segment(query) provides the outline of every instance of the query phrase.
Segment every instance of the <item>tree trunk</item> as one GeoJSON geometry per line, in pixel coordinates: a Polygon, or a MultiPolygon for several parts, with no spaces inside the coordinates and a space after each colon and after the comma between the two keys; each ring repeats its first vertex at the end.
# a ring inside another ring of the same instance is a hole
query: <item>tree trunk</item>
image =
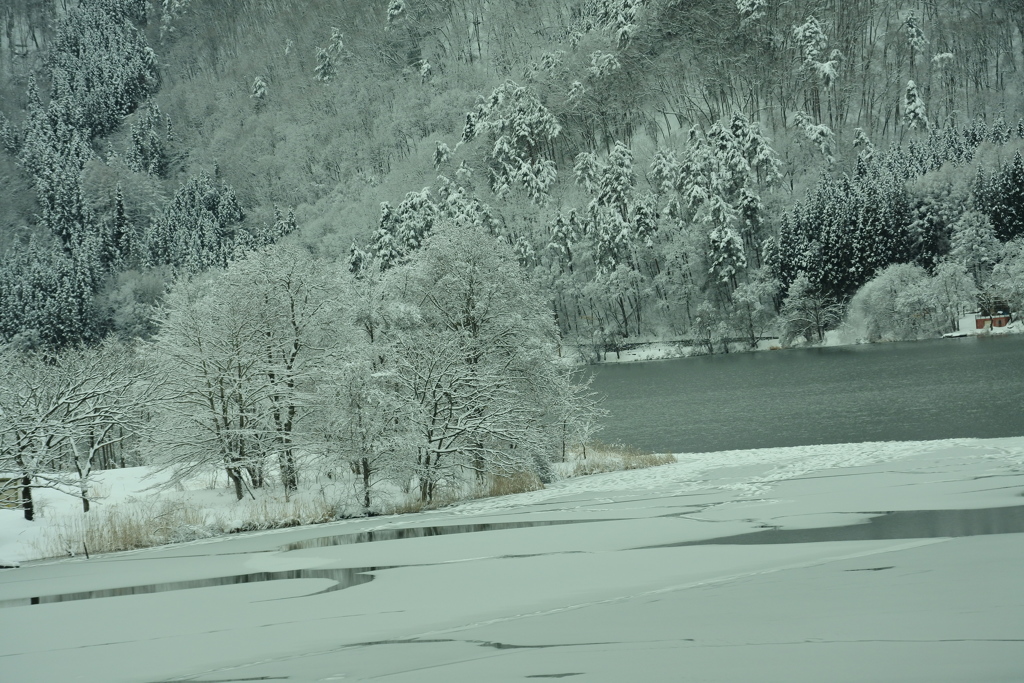
{"type": "MultiPolygon", "coordinates": [[[[478,482],[482,482],[485,477],[485,463],[481,454],[478,452],[473,455],[472,466],[475,471],[476,479],[478,482]]],[[[482,449],[482,443],[477,443],[476,445],[478,449],[482,449]]]]}
{"type": "Polygon", "coordinates": [[[31,476],[24,476],[22,479],[22,489],[21,493],[22,501],[22,505],[24,512],[24,518],[28,521],[34,521],[34,503],[32,495],[31,476]]]}
{"type": "Polygon", "coordinates": [[[297,490],[297,471],[293,450],[289,447],[281,453],[279,457],[279,464],[281,471],[282,481],[286,495],[297,490]]]}
{"type": "Polygon", "coordinates": [[[361,461],[362,481],[363,489],[363,504],[365,509],[370,509],[370,466],[367,458],[363,458],[361,461]]]}
{"type": "Polygon", "coordinates": [[[234,488],[236,497],[239,502],[243,498],[242,481],[240,473],[234,468],[228,467],[226,470],[228,477],[234,488]]]}
{"type": "Polygon", "coordinates": [[[263,487],[264,479],[262,470],[262,466],[258,464],[246,466],[246,471],[248,471],[253,488],[257,488],[258,489],[263,487]]]}

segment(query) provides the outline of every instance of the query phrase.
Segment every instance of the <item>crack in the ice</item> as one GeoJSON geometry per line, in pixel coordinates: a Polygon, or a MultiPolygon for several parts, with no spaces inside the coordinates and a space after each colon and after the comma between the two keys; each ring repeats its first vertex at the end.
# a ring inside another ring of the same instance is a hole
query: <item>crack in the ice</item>
{"type": "Polygon", "coordinates": [[[451,643],[466,643],[500,650],[513,649],[540,649],[591,646],[603,646],[619,644],[614,642],[572,643],[562,643],[531,645],[514,644],[492,641],[452,639],[407,638],[409,639],[400,639],[360,642],[344,646],[341,649],[387,645],[426,644],[451,643]]]}
{"type": "Polygon", "coordinates": [[[535,645],[520,645],[498,642],[469,640],[463,641],[464,642],[476,644],[485,647],[489,647],[500,650],[509,649],[541,649],[571,647],[616,645],[620,643],[612,642],[572,643],[562,643],[535,645]]]}
{"type": "Polygon", "coordinates": [[[851,569],[843,570],[848,572],[869,571],[881,571],[891,569],[895,567],[891,566],[886,566],[884,567],[879,567],[863,568],[851,569]]]}
{"type": "Polygon", "coordinates": [[[180,581],[138,585],[134,586],[38,596],[0,601],[0,608],[60,603],[92,599],[102,599],[140,595],[152,595],[158,593],[214,587],[232,586],[283,580],[314,579],[326,579],[336,582],[332,586],[316,592],[287,598],[306,597],[340,590],[372,581],[374,577],[370,572],[396,568],[392,565],[371,567],[327,569],[300,569],[262,572],[180,581]]]}
{"type": "Polygon", "coordinates": [[[583,672],[572,672],[570,673],[544,674],[526,675],[525,678],[535,679],[542,678],[562,678],[583,675],[583,672]]]}

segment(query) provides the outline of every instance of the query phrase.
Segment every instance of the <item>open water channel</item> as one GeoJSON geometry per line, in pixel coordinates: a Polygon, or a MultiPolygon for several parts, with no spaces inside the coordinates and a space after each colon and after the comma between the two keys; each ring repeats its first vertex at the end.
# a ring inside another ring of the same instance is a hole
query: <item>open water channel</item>
{"type": "Polygon", "coordinates": [[[599,366],[594,369],[594,389],[606,398],[602,406],[610,412],[598,439],[612,443],[625,443],[656,452],[700,452],[753,448],[875,441],[940,439],[962,437],[1003,437],[1024,435],[1024,334],[722,355],[599,366]]]}

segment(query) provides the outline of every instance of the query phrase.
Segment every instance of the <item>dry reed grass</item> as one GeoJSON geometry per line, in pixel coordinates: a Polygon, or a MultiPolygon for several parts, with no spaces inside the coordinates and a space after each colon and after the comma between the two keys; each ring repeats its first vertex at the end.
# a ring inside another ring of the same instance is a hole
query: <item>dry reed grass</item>
{"type": "Polygon", "coordinates": [[[672,454],[657,454],[642,451],[634,447],[620,444],[607,444],[595,441],[584,451],[572,452],[567,462],[561,464],[560,473],[567,477],[575,477],[601,473],[648,468],[677,462],[672,454]]]}
{"type": "Polygon", "coordinates": [[[543,489],[544,485],[536,474],[531,472],[517,472],[509,475],[493,475],[481,497],[491,497],[515,494],[543,489]]]}
{"type": "Polygon", "coordinates": [[[460,487],[445,488],[429,501],[422,501],[416,492],[408,495],[388,510],[388,514],[407,514],[439,509],[451,505],[469,500],[507,495],[543,489],[544,485],[536,474],[529,472],[516,472],[507,475],[489,474],[480,482],[467,483],[460,487]]]}
{"type": "Polygon", "coordinates": [[[46,557],[131,550],[213,536],[217,531],[208,513],[180,501],[163,499],[152,501],[130,499],[120,504],[95,508],[88,513],[69,515],[54,521],[40,543],[39,551],[46,557]]]}
{"type": "Polygon", "coordinates": [[[36,547],[45,557],[124,551],[207,538],[225,533],[262,530],[328,522],[337,519],[335,505],[320,497],[298,497],[285,501],[271,497],[241,501],[230,509],[214,512],[180,499],[163,498],[146,500],[130,499],[115,505],[94,507],[89,513],[74,513],[55,519],[36,547]]]}
{"type": "Polygon", "coordinates": [[[306,497],[298,496],[286,501],[275,498],[261,498],[257,500],[242,500],[234,510],[234,520],[220,526],[226,531],[232,533],[326,523],[338,519],[337,506],[323,497],[306,497]]]}

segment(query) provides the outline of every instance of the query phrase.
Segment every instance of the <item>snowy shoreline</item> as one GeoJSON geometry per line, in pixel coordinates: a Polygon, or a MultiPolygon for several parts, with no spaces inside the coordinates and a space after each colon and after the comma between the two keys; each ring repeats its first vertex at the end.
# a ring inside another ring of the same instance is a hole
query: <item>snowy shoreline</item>
{"type": "MultiPolygon", "coordinates": [[[[167,509],[188,508],[195,519],[216,520],[199,529],[182,529],[180,540],[146,546],[155,548],[210,541],[218,538],[294,528],[352,524],[372,520],[374,524],[412,521],[430,512],[360,516],[307,523],[277,523],[313,501],[300,497],[292,499],[290,508],[276,490],[261,491],[258,498],[236,501],[227,486],[216,484],[216,476],[176,490],[159,489],[160,479],[167,476],[151,467],[135,467],[97,472],[94,488],[103,493],[91,513],[83,514],[79,499],[48,489],[37,490],[39,506],[43,513],[36,522],[25,521],[20,510],[0,509],[0,566],[15,567],[28,562],[86,555],[90,550],[79,544],[57,553],[52,552],[56,540],[105,509],[138,507],[167,509]],[[266,527],[246,529],[239,520],[251,518],[254,508],[268,523],[266,527]]],[[[524,505],[539,504],[570,491],[597,491],[603,488],[656,487],[670,481],[677,491],[699,490],[706,485],[708,471],[735,468],[744,473],[751,468],[769,468],[765,473],[731,481],[725,488],[744,491],[752,496],[761,494],[775,482],[830,468],[860,466],[897,460],[924,449],[984,446],[988,443],[1009,443],[1005,456],[1024,470],[1024,435],[1018,439],[981,439],[971,438],[922,441],[868,442],[673,454],[676,462],[649,468],[562,477],[537,491],[464,500],[437,509],[453,515],[489,513],[524,505]]]]}
{"type": "MultiPolygon", "coordinates": [[[[595,365],[626,363],[708,356],[709,354],[697,351],[694,345],[686,345],[679,341],[668,341],[650,340],[627,343],[628,348],[624,348],[617,352],[613,350],[605,352],[603,358],[589,363],[595,365]]],[[[725,355],[769,351],[777,351],[793,349],[852,346],[870,343],[859,340],[850,340],[845,332],[841,329],[827,331],[825,340],[822,344],[812,345],[803,344],[787,347],[783,346],[780,337],[762,338],[755,349],[749,349],[744,345],[736,343],[731,344],[728,354],[717,352],[713,355],[725,355]]],[[[1016,320],[1005,327],[992,329],[975,329],[975,315],[971,314],[960,319],[960,330],[937,337],[918,340],[925,341],[936,339],[952,339],[979,336],[998,336],[1008,334],[1024,334],[1024,321],[1016,320]]],[[[875,343],[880,344],[901,342],[880,341],[875,343]]]]}

